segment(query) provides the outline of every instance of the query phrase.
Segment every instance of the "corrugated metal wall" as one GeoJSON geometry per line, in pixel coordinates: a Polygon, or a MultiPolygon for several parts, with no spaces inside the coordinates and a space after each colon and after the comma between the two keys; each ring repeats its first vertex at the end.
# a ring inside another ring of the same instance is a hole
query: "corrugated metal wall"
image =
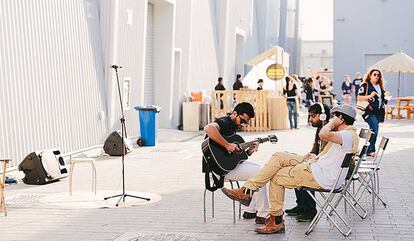
{"type": "Polygon", "coordinates": [[[0,6],[0,155],[13,158],[13,165],[17,165],[29,152],[54,147],[58,147],[63,153],[102,143],[106,129],[106,125],[103,120],[99,120],[98,113],[106,110],[105,101],[105,92],[102,59],[102,51],[99,20],[99,1],[69,0],[56,1],[52,0],[30,1],[18,0],[1,0],[0,6]]]}

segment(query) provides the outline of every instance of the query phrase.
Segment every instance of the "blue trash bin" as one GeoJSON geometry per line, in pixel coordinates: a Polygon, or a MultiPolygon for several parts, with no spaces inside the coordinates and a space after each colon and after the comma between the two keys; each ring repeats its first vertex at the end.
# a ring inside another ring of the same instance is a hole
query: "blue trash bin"
{"type": "Polygon", "coordinates": [[[155,146],[157,137],[158,125],[158,113],[160,112],[161,108],[162,107],[152,105],[149,105],[145,106],[140,106],[134,107],[138,112],[139,115],[140,131],[141,138],[144,146],[155,146]]]}

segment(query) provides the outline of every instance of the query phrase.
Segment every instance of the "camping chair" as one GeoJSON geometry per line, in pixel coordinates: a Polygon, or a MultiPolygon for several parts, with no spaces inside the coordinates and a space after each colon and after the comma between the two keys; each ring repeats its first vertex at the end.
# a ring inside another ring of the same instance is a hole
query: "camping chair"
{"type": "Polygon", "coordinates": [[[310,195],[315,201],[320,208],[320,209],[310,224],[308,229],[305,234],[308,235],[312,232],[315,226],[319,221],[324,214],[337,229],[340,233],[346,237],[350,234],[352,229],[342,216],[338,213],[335,207],[332,202],[336,194],[342,193],[343,189],[347,187],[343,184],[340,188],[335,189],[340,179],[342,173],[346,172],[350,165],[355,155],[355,154],[351,153],[347,153],[342,162],[340,170],[338,174],[335,182],[331,189],[317,189],[305,187],[301,188],[309,192],[312,191],[318,192],[322,196],[323,200],[322,202],[318,201],[313,195],[310,195]],[[346,227],[348,229],[343,231],[331,216],[330,213],[334,212],[346,227]],[[327,210],[330,206],[331,210],[327,210]]]}
{"type": "MultiPolygon", "coordinates": [[[[204,220],[204,224],[206,221],[206,195],[207,191],[210,191],[206,188],[204,189],[203,202],[203,208],[204,220]]],[[[236,221],[236,201],[233,200],[233,222],[235,225],[236,221]]],[[[239,182],[226,179],[225,178],[225,182],[229,182],[231,186],[232,189],[234,189],[234,185],[233,182],[235,182],[237,186],[237,188],[240,188],[239,182]]],[[[214,194],[214,190],[212,193],[211,191],[212,199],[211,203],[212,207],[212,218],[214,218],[214,201],[215,199],[214,194]]],[[[241,217],[241,205],[239,202],[239,220],[241,217]]]]}
{"type": "Polygon", "coordinates": [[[374,212],[375,210],[375,198],[381,201],[384,207],[387,207],[387,203],[380,197],[379,192],[379,176],[380,164],[382,160],[385,150],[390,139],[386,137],[382,137],[378,150],[373,161],[371,162],[363,162],[360,169],[358,171],[358,180],[361,184],[356,193],[357,201],[361,198],[364,192],[367,191],[371,193],[372,199],[372,206],[374,212]]]}

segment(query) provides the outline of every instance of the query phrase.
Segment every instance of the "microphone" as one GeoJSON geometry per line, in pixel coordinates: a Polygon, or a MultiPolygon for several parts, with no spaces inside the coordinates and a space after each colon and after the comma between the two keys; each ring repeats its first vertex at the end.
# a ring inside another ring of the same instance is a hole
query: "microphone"
{"type": "Polygon", "coordinates": [[[122,68],[122,66],[114,65],[112,65],[111,68],[117,69],[118,68],[122,68]]]}

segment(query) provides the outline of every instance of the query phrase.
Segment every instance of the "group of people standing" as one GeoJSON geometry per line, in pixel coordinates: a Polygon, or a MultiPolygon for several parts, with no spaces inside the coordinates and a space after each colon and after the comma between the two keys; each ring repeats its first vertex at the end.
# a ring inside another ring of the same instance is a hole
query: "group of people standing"
{"type": "MultiPolygon", "coordinates": [[[[239,90],[243,88],[248,88],[244,86],[243,85],[241,79],[241,74],[237,74],[236,77],[235,81],[232,87],[233,87],[233,90],[239,90]]],[[[218,83],[215,87],[215,90],[226,90],[226,89],[223,83],[223,79],[222,77],[218,77],[218,83]]],[[[258,88],[257,86],[257,90],[263,90],[263,86],[264,82],[263,79],[259,79],[257,82],[258,88]]]]}

